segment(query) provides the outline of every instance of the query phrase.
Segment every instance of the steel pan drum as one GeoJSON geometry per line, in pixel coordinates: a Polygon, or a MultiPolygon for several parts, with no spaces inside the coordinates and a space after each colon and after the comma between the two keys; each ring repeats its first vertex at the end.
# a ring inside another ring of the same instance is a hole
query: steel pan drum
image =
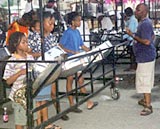
{"type": "Polygon", "coordinates": [[[69,57],[70,58],[76,57],[78,58],[74,59],[72,59],[63,63],[62,66],[62,71],[60,75],[62,77],[66,77],[70,75],[72,75],[79,71],[81,71],[85,68],[84,65],[84,64],[88,63],[88,62],[87,58],[83,58],[85,59],[81,58],[77,57],[79,56],[85,54],[85,52],[83,52],[69,57]]]}
{"type": "MultiPolygon", "coordinates": [[[[64,58],[59,55],[64,54],[66,53],[58,46],[55,46],[55,47],[51,49],[45,53],[45,61],[54,61],[52,62],[54,63],[49,63],[41,62],[35,63],[33,66],[33,76],[35,79],[34,83],[33,84],[33,89],[37,89],[39,86],[43,84],[43,86],[48,86],[48,85],[53,83],[59,76],[62,70],[62,64],[60,64],[56,62],[53,62],[56,60],[60,61],[64,58]]],[[[37,59],[39,60],[43,59],[41,58],[41,57],[37,59]]]]}
{"type": "Polygon", "coordinates": [[[96,53],[93,55],[91,55],[90,61],[93,60],[94,57],[96,56],[95,60],[92,62],[97,62],[108,56],[109,52],[109,49],[107,49],[112,47],[112,43],[111,45],[110,41],[105,41],[105,42],[95,48],[88,52],[89,53],[98,51],[96,52],[98,53],[96,53]],[[101,52],[98,52],[99,50],[101,52]]]}
{"type": "Polygon", "coordinates": [[[91,66],[95,64],[96,62],[100,61],[108,55],[108,53],[109,53],[107,48],[113,47],[112,46],[112,44],[108,41],[104,42],[104,43],[100,45],[88,52],[82,52],[78,54],[68,57],[70,58],[77,57],[76,59],[70,60],[63,63],[62,67],[62,71],[60,75],[62,77],[67,77],[67,76],[75,74],[76,72],[84,70],[91,61],[93,61],[91,66]],[[85,57],[84,56],[82,57],[78,57],[83,55],[86,55],[85,57]],[[87,55],[85,54],[89,54],[90,52],[90,54],[91,55],[87,55]],[[93,53],[95,54],[91,54],[91,53],[93,53]],[[106,50],[103,50],[104,49],[106,50]],[[103,51],[100,51],[101,50],[103,51]]]}

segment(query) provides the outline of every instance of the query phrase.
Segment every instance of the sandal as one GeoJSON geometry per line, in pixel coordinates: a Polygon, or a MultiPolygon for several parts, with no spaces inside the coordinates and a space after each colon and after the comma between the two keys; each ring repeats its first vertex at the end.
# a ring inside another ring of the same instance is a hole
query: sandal
{"type": "Polygon", "coordinates": [[[52,129],[63,129],[59,126],[55,125],[54,124],[52,129]]]}
{"type": "Polygon", "coordinates": [[[145,106],[143,110],[141,111],[140,115],[142,116],[151,115],[149,114],[153,113],[153,111],[152,106],[147,107],[149,106],[145,106]]]}
{"type": "Polygon", "coordinates": [[[61,127],[53,124],[54,125],[49,125],[46,127],[44,128],[47,129],[63,129],[61,127]]]}
{"type": "Polygon", "coordinates": [[[146,105],[146,103],[144,99],[142,99],[138,101],[138,104],[145,107],[146,105]]]}
{"type": "Polygon", "coordinates": [[[87,108],[89,110],[91,110],[98,105],[98,102],[93,102],[93,105],[92,106],[87,108]]]}

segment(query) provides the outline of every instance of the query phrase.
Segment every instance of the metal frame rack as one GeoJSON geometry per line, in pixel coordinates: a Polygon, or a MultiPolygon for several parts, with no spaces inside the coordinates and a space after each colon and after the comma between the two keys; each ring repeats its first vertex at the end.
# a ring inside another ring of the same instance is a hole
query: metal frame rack
{"type": "MultiPolygon", "coordinates": [[[[74,88],[71,92],[63,94],[58,94],[60,93],[59,88],[58,82],[61,80],[61,77],[58,77],[56,81],[56,88],[57,90],[56,95],[56,99],[51,101],[49,101],[44,105],[41,106],[34,109],[33,106],[33,99],[39,91],[43,86],[48,79],[49,81],[50,76],[54,73],[56,69],[54,69],[49,73],[47,78],[42,82],[41,83],[36,91],[33,93],[32,88],[33,90],[34,80],[32,83],[31,78],[31,72],[28,72],[27,79],[27,103],[28,124],[28,128],[30,129],[34,129],[32,128],[38,129],[44,127],[53,122],[57,120],[63,115],[69,112],[71,109],[76,107],[82,104],[92,97],[99,93],[99,92],[103,90],[107,87],[110,86],[111,91],[111,95],[113,99],[117,100],[120,96],[119,92],[114,83],[115,70],[114,65],[114,60],[113,60],[110,68],[105,71],[105,65],[102,59],[96,62],[95,61],[97,57],[103,53],[101,52],[107,50],[100,50],[87,54],[83,55],[73,58],[64,61],[66,61],[73,60],[77,58],[83,58],[87,56],[95,55],[93,59],[85,66],[82,66],[82,74],[88,72],[89,70],[90,76],[90,81],[86,82],[83,86],[79,87],[78,86],[77,82],[78,78],[75,73],[75,90],[74,88]],[[54,116],[48,119],[47,121],[36,127],[34,127],[33,120],[33,114],[37,111],[45,107],[55,103],[56,102],[59,106],[61,99],[71,94],[74,94],[76,97],[76,103],[74,106],[66,108],[66,109],[61,112],[56,112],[58,113],[54,116]],[[83,94],[79,94],[79,89],[82,87],[88,86],[89,84],[91,87],[91,91],[87,94],[83,95],[84,97],[80,99],[79,96],[83,94]],[[94,76],[94,73],[92,73],[92,69],[94,66],[95,65],[99,65],[102,64],[102,70],[98,76],[94,76]],[[99,79],[102,79],[102,85],[95,88],[94,83],[94,82],[99,79]]],[[[103,57],[105,58],[113,51],[114,47],[110,47],[112,48],[108,48],[107,56],[103,57]]],[[[54,66],[57,67],[61,67],[60,63],[54,66]]],[[[75,68],[76,69],[75,72],[79,69],[75,68]]]]}

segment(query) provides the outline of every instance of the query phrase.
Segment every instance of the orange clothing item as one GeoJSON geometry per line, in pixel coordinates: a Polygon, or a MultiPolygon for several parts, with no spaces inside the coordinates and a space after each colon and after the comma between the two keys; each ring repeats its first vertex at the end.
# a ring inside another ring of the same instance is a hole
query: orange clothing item
{"type": "Polygon", "coordinates": [[[19,25],[16,21],[12,23],[9,27],[8,31],[7,32],[6,41],[6,45],[8,45],[9,38],[11,34],[17,31],[20,32],[24,33],[28,38],[28,27],[20,25],[19,25]]]}

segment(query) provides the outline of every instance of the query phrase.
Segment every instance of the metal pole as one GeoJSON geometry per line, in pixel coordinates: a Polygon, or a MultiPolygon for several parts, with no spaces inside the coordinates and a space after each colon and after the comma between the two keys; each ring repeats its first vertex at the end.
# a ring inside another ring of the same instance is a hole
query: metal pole
{"type": "Polygon", "coordinates": [[[20,17],[20,7],[19,9],[20,0],[17,0],[18,10],[18,17],[20,17]]]}
{"type": "Polygon", "coordinates": [[[31,112],[33,108],[33,104],[32,91],[32,83],[31,78],[32,74],[31,76],[32,73],[29,68],[29,63],[26,63],[26,73],[27,73],[26,77],[27,85],[26,89],[27,97],[27,112],[26,110],[27,117],[27,121],[28,129],[32,129],[33,125],[34,125],[33,120],[33,113],[31,112]]]}
{"type": "Polygon", "coordinates": [[[40,14],[40,25],[41,39],[41,50],[42,60],[45,60],[44,55],[44,46],[43,48],[44,42],[43,44],[44,40],[44,36],[43,23],[43,11],[42,4],[42,0],[39,0],[40,14]]]}
{"type": "MultiPolygon", "coordinates": [[[[123,0],[120,0],[121,4],[120,2],[121,6],[121,27],[123,33],[124,30],[124,21],[123,8],[123,0]]],[[[121,38],[123,41],[123,34],[121,34],[121,38]]]]}
{"type": "Polygon", "coordinates": [[[31,10],[33,10],[33,5],[32,0],[31,1],[31,10]]]}
{"type": "Polygon", "coordinates": [[[117,0],[115,0],[115,30],[118,31],[118,24],[117,21],[118,23],[117,19],[118,21],[117,14],[117,0]]]}
{"type": "MultiPolygon", "coordinates": [[[[82,11],[83,23],[83,37],[84,41],[86,41],[85,36],[85,21],[84,12],[85,10],[84,9],[85,1],[84,0],[82,1],[83,5],[82,4],[83,8],[82,7],[83,10],[82,11]]],[[[81,2],[81,1],[80,0],[80,2],[81,2]]]]}
{"type": "Polygon", "coordinates": [[[10,0],[8,0],[8,7],[9,19],[9,24],[11,24],[11,20],[10,16],[11,16],[10,4],[10,0]]]}

